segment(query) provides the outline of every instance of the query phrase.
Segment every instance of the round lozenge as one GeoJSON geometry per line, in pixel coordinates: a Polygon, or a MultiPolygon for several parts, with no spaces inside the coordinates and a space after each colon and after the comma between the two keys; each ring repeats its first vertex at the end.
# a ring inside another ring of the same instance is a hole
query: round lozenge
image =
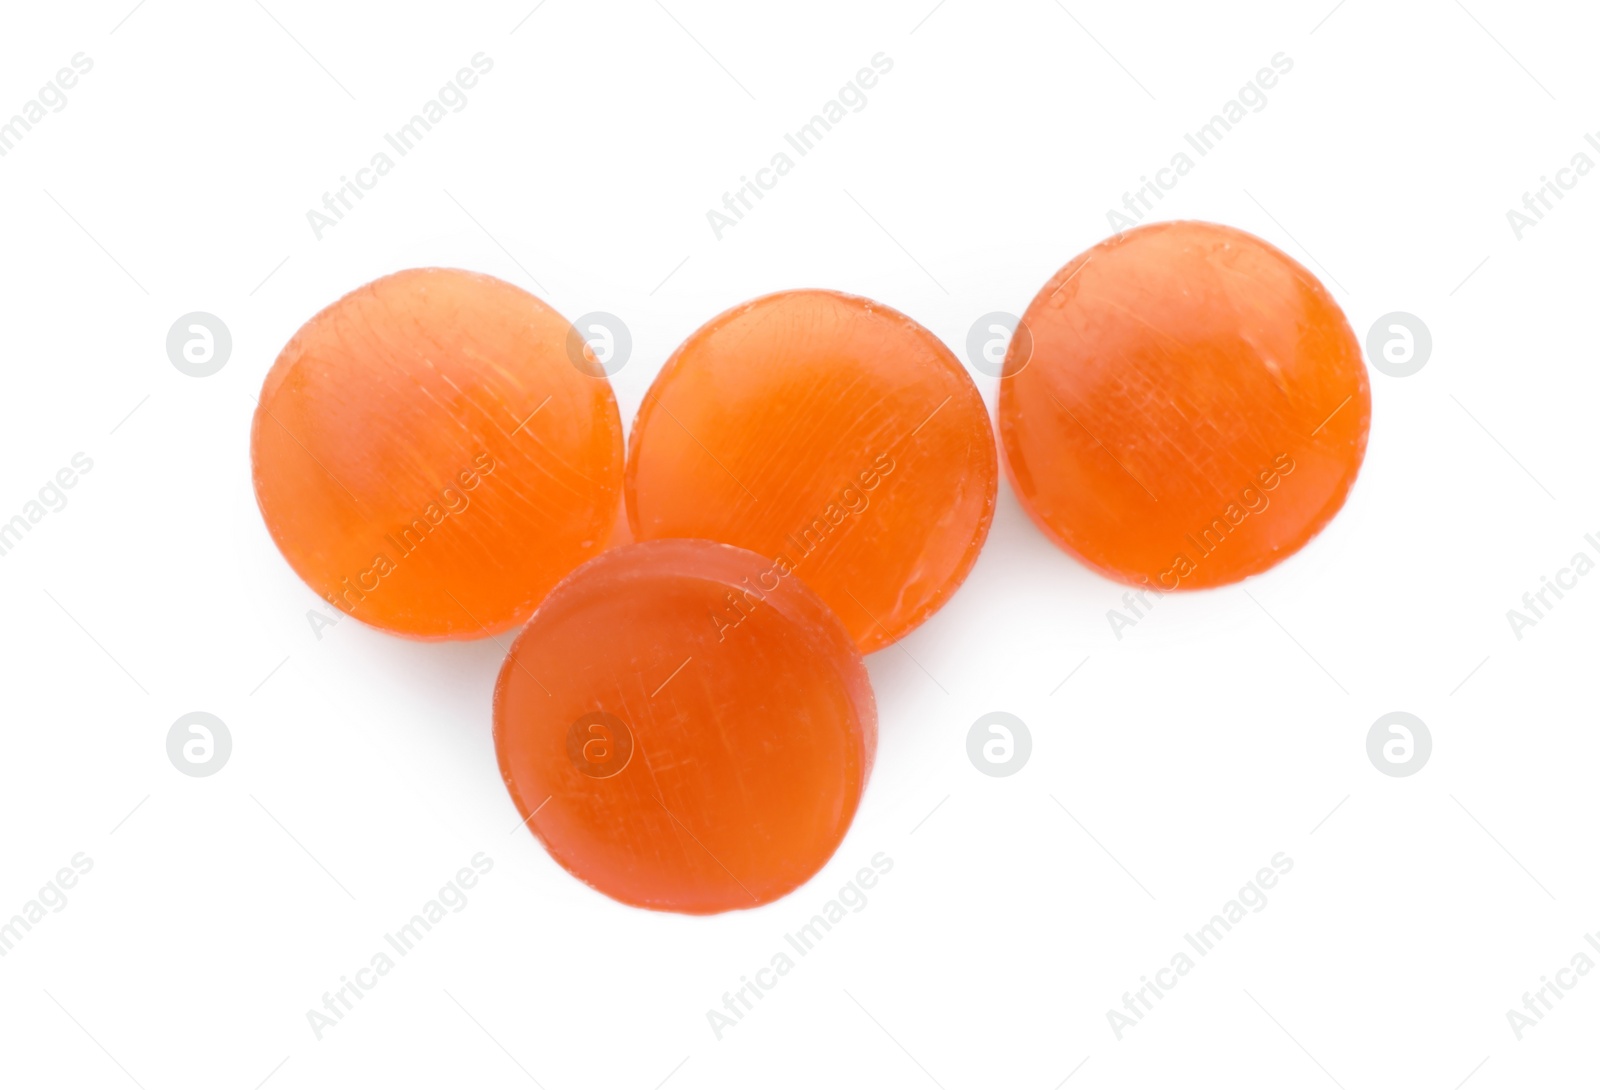
{"type": "Polygon", "coordinates": [[[868,299],[831,291],[805,290],[768,295],[727,311],[696,331],[670,358],[643,401],[631,435],[625,495],[636,538],[694,537],[721,541],[755,551],[800,575],[840,616],[864,652],[884,648],[922,623],[955,592],[974,564],[992,520],[999,471],[987,410],[969,375],[939,339],[907,316],[868,299]]]}
{"type": "Polygon", "coordinates": [[[810,589],[753,552],[700,540],[667,540],[614,547],[580,568],[550,594],[515,641],[499,676],[494,699],[495,739],[501,772],[526,825],[565,869],[606,895],[631,905],[688,913],[712,913],[769,903],[803,883],[831,857],[852,821],[872,764],[876,743],[876,707],[861,657],[843,624],[810,589]]]}
{"type": "Polygon", "coordinates": [[[1141,227],[1100,243],[1057,272],[1024,314],[1029,358],[1008,362],[1000,393],[1000,433],[1008,474],[1026,511],[1048,536],[1104,575],[1163,591],[1220,586],[1263,571],[1299,549],[1340,510],[1364,459],[1371,412],[1369,385],[1359,343],[1335,300],[1310,272],[1272,245],[1233,228],[1198,222],[1170,222],[1141,227]]]}
{"type": "Polygon", "coordinates": [[[619,508],[624,453],[620,419],[604,373],[575,367],[566,348],[570,325],[535,296],[490,276],[430,267],[399,272],[358,288],[309,320],[285,346],[264,382],[252,428],[251,449],[256,498],[273,540],[298,575],[329,603],[364,622],[401,635],[424,639],[477,638],[523,622],[551,586],[603,547],[619,508]]]}

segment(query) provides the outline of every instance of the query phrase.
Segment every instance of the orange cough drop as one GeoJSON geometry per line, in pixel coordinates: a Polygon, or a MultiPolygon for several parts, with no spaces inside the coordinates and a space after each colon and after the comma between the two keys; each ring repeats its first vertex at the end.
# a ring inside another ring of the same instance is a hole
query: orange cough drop
{"type": "Polygon", "coordinates": [[[1103,242],[1070,262],[1037,295],[1022,320],[1029,336],[1014,338],[1000,391],[1000,435],[1010,477],[1024,508],[1049,537],[1104,575],[1163,591],[1220,586],[1266,570],[1307,543],[1341,508],[1364,459],[1371,412],[1368,380],[1358,343],[1337,303],[1311,273],[1276,248],[1239,230],[1205,223],[1175,222],[1143,227],[1103,242]]]}
{"type": "Polygon", "coordinates": [[[264,382],[251,434],[255,492],[269,532],[293,569],[324,599],[364,622],[398,634],[423,639],[475,638],[507,629],[525,620],[552,586],[603,546],[618,509],[624,455],[620,422],[610,384],[568,353],[569,324],[549,306],[512,285],[488,276],[450,269],[414,269],[387,276],[352,292],[309,320],[283,350],[264,382]]]}
{"type": "Polygon", "coordinates": [[[988,413],[969,375],[936,337],[905,315],[864,298],[810,289],[770,295],[727,311],[694,333],[667,362],[642,404],[631,435],[626,495],[632,529],[640,540],[673,537],[707,538],[750,549],[798,574],[840,616],[863,652],[884,648],[923,622],[953,594],[973,565],[991,524],[997,484],[997,460],[988,413]]]}
{"type": "Polygon", "coordinates": [[[831,857],[852,821],[871,767],[876,745],[876,708],[860,655],[841,622],[811,590],[755,553],[705,541],[671,540],[621,546],[587,563],[553,591],[518,637],[501,671],[495,694],[495,740],[502,775],[526,824],[563,867],[604,894],[631,905],[689,913],[712,913],[769,903],[803,883],[831,857]]]}

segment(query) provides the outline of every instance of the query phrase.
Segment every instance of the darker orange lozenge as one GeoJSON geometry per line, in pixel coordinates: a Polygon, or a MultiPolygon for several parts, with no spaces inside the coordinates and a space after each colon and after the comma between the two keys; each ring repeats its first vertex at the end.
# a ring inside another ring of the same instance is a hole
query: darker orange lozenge
{"type": "Polygon", "coordinates": [[[604,894],[631,905],[688,913],[712,913],[769,903],[803,883],[831,857],[850,825],[870,771],[876,744],[876,710],[862,659],[843,624],[811,590],[755,553],[702,540],[667,540],[614,547],[580,568],[548,595],[515,642],[499,676],[494,702],[495,738],[501,773],[526,824],[563,867],[604,894]]]}
{"type": "Polygon", "coordinates": [[[1336,301],[1310,272],[1272,245],[1231,227],[1175,221],[1138,228],[1097,245],[1062,268],[1035,298],[1021,321],[1030,336],[1014,338],[1000,391],[1000,435],[1010,478],[1029,516],[1057,543],[1109,577],[1165,591],[1219,586],[1265,570],[1302,548],[1341,508],[1364,458],[1371,414],[1369,385],[1358,342],[1336,301]]]}
{"type": "Polygon", "coordinates": [[[626,495],[631,526],[640,540],[676,537],[706,538],[750,549],[795,572],[837,612],[864,652],[884,648],[923,622],[955,592],[974,563],[991,524],[997,485],[997,459],[987,411],[968,373],[934,335],[907,316],[867,299],[830,291],[806,290],[765,296],[725,312],[695,332],[668,361],[643,401],[630,440],[626,495]]]}
{"type": "Polygon", "coordinates": [[[412,269],[379,279],[345,296],[309,320],[285,347],[264,382],[250,437],[256,496],[269,531],[290,565],[318,594],[343,611],[384,630],[422,639],[476,638],[523,622],[550,587],[603,547],[619,510],[624,451],[620,421],[610,385],[588,357],[572,358],[567,321],[536,297],[493,277],[451,269],[412,269]]]}

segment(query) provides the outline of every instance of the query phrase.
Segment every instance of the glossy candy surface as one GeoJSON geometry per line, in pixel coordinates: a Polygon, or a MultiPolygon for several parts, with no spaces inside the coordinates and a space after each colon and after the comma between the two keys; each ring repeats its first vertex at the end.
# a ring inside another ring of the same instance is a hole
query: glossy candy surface
{"type": "Polygon", "coordinates": [[[1307,543],[1340,509],[1364,459],[1371,412],[1369,386],[1359,344],[1335,300],[1310,272],[1270,244],[1230,227],[1176,221],[1137,228],[1088,250],[1054,275],[1021,319],[1029,336],[1014,338],[1000,389],[1000,433],[1009,475],[1027,512],[1054,541],[1105,575],[1162,591],[1219,586],[1267,569],[1307,543]]]}
{"type": "Polygon", "coordinates": [[[568,322],[537,298],[493,277],[451,269],[412,269],[379,279],[343,297],[308,321],[285,347],[264,382],[250,438],[255,490],[266,524],[288,563],[320,596],[364,622],[406,636],[428,639],[481,637],[519,624],[553,585],[604,545],[618,511],[624,453],[620,422],[610,385],[590,359],[571,359],[568,322]]]}
{"type": "Polygon", "coordinates": [[[944,603],[966,577],[989,530],[997,486],[997,458],[988,414],[970,377],[940,340],[903,314],[861,297],[811,290],[768,295],[727,311],[698,330],[670,358],[641,405],[630,440],[626,495],[632,531],[640,539],[703,537],[753,550],[795,571],[837,612],[864,652],[885,647],[921,623],[944,603]]]}
{"type": "Polygon", "coordinates": [[[576,571],[544,600],[510,651],[495,692],[495,739],[502,775],[526,824],[564,868],[600,891],[627,904],[688,913],[711,913],[769,903],[806,880],[829,859],[852,822],[877,746],[875,705],[861,657],[840,621],[811,590],[752,552],[704,541],[673,539],[614,547],[576,571]]]}

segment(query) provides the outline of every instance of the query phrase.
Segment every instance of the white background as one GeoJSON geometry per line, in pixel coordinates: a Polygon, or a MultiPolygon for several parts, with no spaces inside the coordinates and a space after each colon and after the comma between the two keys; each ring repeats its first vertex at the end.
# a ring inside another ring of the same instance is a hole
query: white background
{"type": "Polygon", "coordinates": [[[94,68],[0,163],[5,384],[0,406],[0,516],[9,520],[78,451],[95,466],[0,564],[6,738],[0,770],[0,919],[18,911],[78,851],[94,868],[0,963],[0,1081],[13,1086],[288,1087],[467,1085],[481,1087],[1059,1087],[1519,1087],[1593,1082],[1600,974],[1586,978],[1519,1042],[1505,1015],[1600,932],[1595,655],[1600,574],[1589,576],[1519,642],[1505,615],[1600,531],[1594,474],[1596,174],[1518,241],[1505,215],[1600,130],[1593,8],[1502,0],[1211,4],[944,0],[749,5],[698,0],[450,4],[129,1],[10,6],[0,40],[0,116],[9,116],[79,51],[94,68]],[[1325,278],[1361,338],[1380,314],[1408,310],[1432,328],[1434,356],[1413,378],[1373,375],[1373,422],[1367,463],[1343,513],[1302,554],[1242,586],[1170,598],[1117,640],[1106,620],[1123,593],[1050,546],[1003,485],[989,543],[962,591],[920,631],[869,660],[882,720],[878,765],[855,824],[832,863],[793,896],[758,910],[691,919],[620,907],[567,876],[517,823],[493,761],[489,700],[502,646],[409,644],[346,621],[316,637],[305,615],[317,602],[272,548],[250,493],[247,436],[254,395],[278,350],[303,320],[348,289],[398,268],[439,263],[487,271],[538,293],[568,316],[604,309],[628,322],[635,352],[614,383],[626,421],[669,351],[714,312],[769,290],[816,285],[869,295],[917,317],[959,353],[979,314],[1021,310],[1054,270],[1111,231],[1105,215],[1279,51],[1295,68],[1162,204],[1159,215],[1229,222],[1276,243],[1325,278]],[[305,215],[480,50],[494,70],[344,221],[317,241],[305,215]],[[319,1042],[305,1017],[478,851],[495,862],[472,896],[319,1042]],[[705,1016],[878,851],[894,870],[746,1019],[717,1040],[705,1016]],[[705,215],[880,51],[894,70],[739,226],[717,241],[705,215]],[[1253,914],[1119,1042],[1105,1017],[1279,851],[1295,868],[1253,914]],[[1033,759],[1010,779],[980,776],[965,756],[967,727],[992,709],[1019,714],[1032,728],[1033,759]],[[212,778],[180,776],[165,755],[168,726],[193,709],[220,715],[233,734],[232,760],[212,778]],[[1398,709],[1429,724],[1435,752],[1419,775],[1390,779],[1366,758],[1368,726],[1398,709]],[[197,309],[227,322],[234,353],[215,377],[186,378],[165,357],[168,326],[197,309]]]}

